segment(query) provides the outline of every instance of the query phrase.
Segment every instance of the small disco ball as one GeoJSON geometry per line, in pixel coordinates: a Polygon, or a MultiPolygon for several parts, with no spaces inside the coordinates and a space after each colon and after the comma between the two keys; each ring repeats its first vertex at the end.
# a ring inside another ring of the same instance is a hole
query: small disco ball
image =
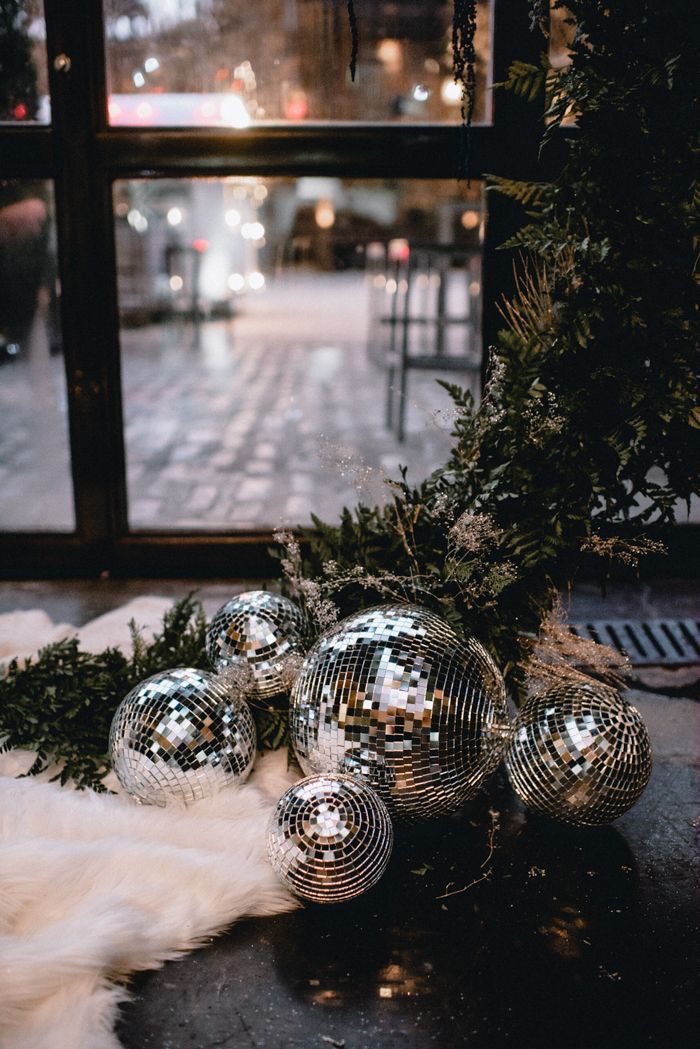
{"type": "Polygon", "coordinates": [[[524,804],[537,813],[576,825],[601,825],[616,819],[631,807],[646,787],[651,771],[651,745],[645,725],[637,709],[608,686],[593,682],[564,684],[543,691],[526,702],[514,721],[505,756],[506,767],[512,787],[524,804]]]}
{"type": "Polygon", "coordinates": [[[379,792],[393,817],[407,821],[426,819],[452,812],[475,793],[499,761],[507,734],[508,718],[505,686],[501,675],[482,645],[472,637],[460,637],[445,620],[418,605],[380,605],[349,617],[323,636],[309,653],[292,688],[290,730],[297,757],[305,774],[339,772],[354,774],[379,792]]]}
{"type": "Polygon", "coordinates": [[[234,781],[242,782],[249,775],[255,758],[256,734],[252,716],[246,704],[234,694],[214,674],[191,668],[177,668],[155,674],[139,684],[127,695],[115,712],[110,732],[109,747],[112,766],[122,787],[142,803],[164,806],[171,801],[189,803],[212,795],[234,781]]]}
{"type": "Polygon", "coordinates": [[[345,901],[363,893],[380,879],[389,861],[393,843],[393,828],[387,808],[374,792],[356,779],[346,775],[318,775],[299,781],[287,790],[278,802],[270,819],[267,835],[268,856],[275,872],[293,893],[305,899],[320,903],[331,903],[345,901]]]}
{"type": "Polygon", "coordinates": [[[212,665],[218,672],[230,668],[249,669],[251,677],[251,699],[268,701],[288,692],[285,680],[285,664],[289,657],[303,653],[304,623],[302,614],[295,604],[283,596],[263,591],[250,591],[235,597],[218,610],[207,630],[207,654],[212,665]]]}

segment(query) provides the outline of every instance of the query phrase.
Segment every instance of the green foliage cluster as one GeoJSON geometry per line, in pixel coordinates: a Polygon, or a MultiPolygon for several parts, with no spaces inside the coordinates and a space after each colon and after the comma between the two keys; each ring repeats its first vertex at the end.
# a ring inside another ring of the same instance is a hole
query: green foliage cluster
{"type": "Polygon", "coordinates": [[[687,0],[621,0],[611,6],[588,0],[570,0],[571,63],[562,70],[516,62],[502,87],[543,106],[545,142],[572,113],[577,121],[560,176],[549,184],[490,179],[490,188],[523,204],[525,224],[506,248],[515,249],[516,292],[503,307],[504,325],[493,353],[491,376],[479,408],[458,387],[448,387],[456,405],[455,444],[448,463],[417,488],[398,482],[390,506],[346,510],[337,526],[316,521],[300,575],[316,584],[313,601],[330,595],[343,615],[391,595],[435,605],[451,620],[475,631],[491,648],[518,691],[533,639],[551,608],[555,591],[569,586],[586,552],[632,564],[653,545],[644,536],[674,522],[674,505],[697,488],[700,424],[697,403],[697,268],[698,226],[697,139],[691,136],[700,106],[692,6],[687,0]]]}
{"type": "MultiPolygon", "coordinates": [[[[55,778],[82,787],[101,789],[102,781],[109,770],[108,739],[111,722],[116,708],[130,690],[152,674],[179,666],[211,669],[206,654],[206,622],[201,605],[190,595],[175,604],[164,616],[162,629],[150,640],[145,640],[135,623],[131,622],[132,654],[129,659],[116,648],[108,648],[96,655],[82,651],[75,637],[47,646],[33,660],[11,662],[0,682],[0,752],[20,748],[36,752],[36,759],[29,773],[35,775],[56,764],[60,769],[55,778]]],[[[273,749],[285,742],[286,716],[284,711],[258,708],[251,704],[260,749],[273,749]]]]}
{"type": "Polygon", "coordinates": [[[80,787],[99,787],[108,770],[108,736],[113,715],[120,702],[135,685],[157,671],[179,666],[207,667],[205,652],[205,621],[200,604],[188,596],[166,613],[161,631],[150,641],[144,640],[134,623],[130,624],[134,652],[129,659],[116,648],[108,648],[97,655],[82,651],[77,638],[73,637],[46,647],[36,657],[25,662],[12,661],[0,683],[0,751],[22,748],[34,751],[37,756],[29,774],[38,774],[55,763],[61,767],[57,777],[62,784],[70,780],[80,787]]]}

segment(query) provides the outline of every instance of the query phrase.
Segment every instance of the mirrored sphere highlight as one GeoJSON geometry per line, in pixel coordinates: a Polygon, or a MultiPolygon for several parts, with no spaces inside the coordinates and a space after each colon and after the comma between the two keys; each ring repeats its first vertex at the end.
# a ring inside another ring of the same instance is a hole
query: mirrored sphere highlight
{"type": "Polygon", "coordinates": [[[646,787],[651,771],[651,745],[645,725],[637,709],[612,688],[596,682],[589,684],[563,684],[540,693],[526,702],[514,722],[505,757],[507,771],[512,786],[524,804],[537,813],[576,825],[601,825],[616,819],[631,807],[646,787]]]}
{"type": "Polygon", "coordinates": [[[275,807],[268,827],[267,846],[269,859],[276,873],[293,893],[305,899],[320,903],[342,902],[363,893],[378,881],[388,864],[393,844],[393,828],[386,806],[374,792],[351,776],[313,776],[300,781],[287,790],[275,807]]]}
{"type": "Polygon", "coordinates": [[[417,605],[385,605],[352,615],[322,637],[309,653],[292,688],[290,723],[293,743],[304,773],[349,772],[377,790],[394,818],[410,821],[430,818],[452,812],[475,793],[499,761],[507,732],[508,717],[504,681],[490,656],[474,637],[459,637],[450,625],[432,612],[417,605]]]}
{"type": "Polygon", "coordinates": [[[109,748],[112,766],[123,788],[141,802],[162,806],[172,801],[190,803],[212,795],[234,781],[243,782],[249,774],[255,758],[256,736],[254,723],[247,705],[229,690],[216,675],[192,668],[177,668],[155,674],[138,685],[126,696],[115,713],[110,732],[109,748]]]}

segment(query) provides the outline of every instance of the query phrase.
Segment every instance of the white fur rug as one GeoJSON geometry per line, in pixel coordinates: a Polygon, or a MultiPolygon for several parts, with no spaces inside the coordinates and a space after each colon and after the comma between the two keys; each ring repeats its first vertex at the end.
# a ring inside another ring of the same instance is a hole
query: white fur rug
{"type": "MultiPolygon", "coordinates": [[[[295,777],[287,771],[284,751],[259,758],[249,781],[188,808],[151,809],[137,805],[127,797],[73,791],[44,781],[11,778],[28,766],[32,755],[16,751],[0,758],[0,1049],[120,1049],[113,1031],[118,1005],[128,996],[123,981],[128,973],[155,967],[191,949],[243,916],[280,914],[297,906],[272,872],[265,855],[264,832],[271,807],[295,777]]],[[[143,597],[95,621],[79,632],[83,646],[96,651],[110,644],[128,645],[127,623],[131,617],[147,628],[156,629],[170,600],[143,597]]],[[[0,616],[0,662],[16,653],[25,656],[48,642],[75,632],[69,625],[54,626],[44,613],[26,612],[0,616]]]]}

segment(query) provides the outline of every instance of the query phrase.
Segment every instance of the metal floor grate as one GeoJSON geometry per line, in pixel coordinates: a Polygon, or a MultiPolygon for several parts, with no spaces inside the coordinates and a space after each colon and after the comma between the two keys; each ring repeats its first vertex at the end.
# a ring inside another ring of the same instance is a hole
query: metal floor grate
{"type": "Polygon", "coordinates": [[[700,663],[700,622],[693,619],[622,620],[596,620],[572,624],[570,628],[578,636],[608,645],[626,654],[633,666],[672,665],[678,666],[700,663]]]}

